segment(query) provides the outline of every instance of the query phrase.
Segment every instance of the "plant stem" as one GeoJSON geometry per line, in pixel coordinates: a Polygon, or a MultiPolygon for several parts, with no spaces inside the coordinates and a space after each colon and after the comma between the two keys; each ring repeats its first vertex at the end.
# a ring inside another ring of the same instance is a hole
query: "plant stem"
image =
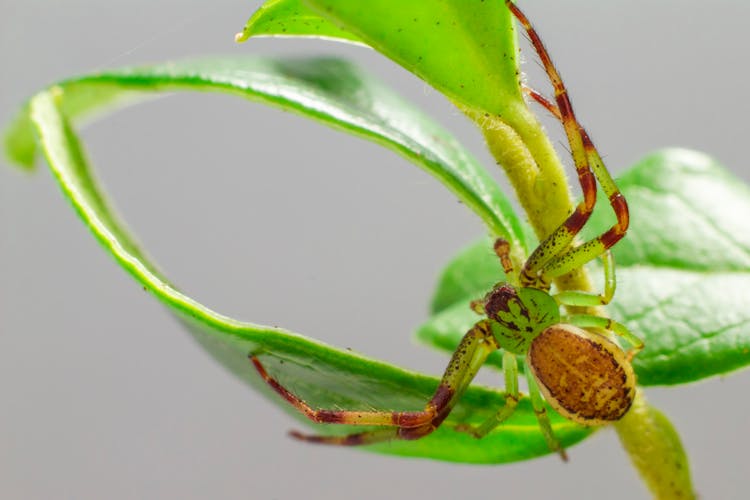
{"type": "MultiPolygon", "coordinates": [[[[540,240],[547,236],[563,222],[573,210],[570,191],[563,167],[545,131],[523,102],[502,117],[465,108],[461,108],[479,127],[496,162],[503,168],[532,227],[540,240]]],[[[560,290],[591,290],[591,283],[584,269],[577,269],[557,279],[556,284],[560,290]]],[[[524,256],[514,255],[516,268],[520,269],[524,256]]]]}
{"type": "Polygon", "coordinates": [[[624,449],[628,452],[632,463],[654,496],[659,499],[692,499],[697,498],[692,486],[688,460],[681,443],[679,436],[670,421],[659,411],[648,404],[642,390],[638,392],[630,411],[614,425],[624,449]]]}
{"type": "MultiPolygon", "coordinates": [[[[501,117],[463,108],[464,112],[480,127],[492,155],[505,172],[537,236],[541,240],[561,224],[573,210],[570,191],[562,164],[543,128],[536,118],[524,104],[501,117]]],[[[657,499],[695,499],[690,476],[688,461],[674,427],[664,415],[647,403],[643,391],[639,389],[630,411],[614,425],[623,446],[640,476],[657,499]]],[[[557,279],[555,283],[559,290],[592,290],[591,282],[585,270],[581,268],[557,279]]],[[[515,265],[520,266],[523,257],[514,253],[515,265]]],[[[594,314],[601,312],[593,309],[594,314]]]]}

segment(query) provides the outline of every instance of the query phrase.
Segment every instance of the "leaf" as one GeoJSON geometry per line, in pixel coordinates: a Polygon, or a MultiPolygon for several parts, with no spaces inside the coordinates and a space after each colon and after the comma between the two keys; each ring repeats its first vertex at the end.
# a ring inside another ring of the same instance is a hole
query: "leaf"
{"type": "Polygon", "coordinates": [[[321,36],[348,41],[361,41],[385,55],[421,78],[461,106],[496,115],[512,115],[525,108],[518,81],[517,47],[510,13],[502,1],[435,0],[428,2],[406,2],[399,0],[370,0],[364,9],[360,3],[347,0],[273,0],[268,2],[251,17],[237,40],[242,41],[251,36],[321,36]]]}
{"type": "MultiPolygon", "coordinates": [[[[626,238],[614,248],[617,270],[618,288],[608,313],[646,341],[646,347],[633,361],[641,385],[662,385],[686,383],[729,372],[750,365],[750,233],[747,229],[750,218],[750,189],[711,159],[697,152],[673,149],[653,154],[634,166],[619,179],[618,183],[630,206],[631,224],[626,238]]],[[[470,299],[480,297],[499,273],[483,274],[496,259],[483,239],[451,262],[439,281],[435,298],[463,296],[448,307],[441,298],[439,312],[417,330],[418,340],[449,351],[477,318],[466,306],[470,299]],[[457,286],[455,274],[464,278],[457,286]]],[[[587,229],[588,238],[612,225],[614,218],[601,197],[587,229]]]]}
{"type": "MultiPolygon", "coordinates": [[[[9,153],[28,166],[34,162],[27,146],[35,135],[66,197],[107,252],[146,289],[162,301],[209,353],[240,378],[267,394],[273,401],[308,422],[262,382],[247,358],[251,352],[260,356],[270,373],[314,406],[326,408],[420,409],[437,386],[438,380],[331,347],[283,329],[237,321],[217,313],[177,290],[147,257],[115,214],[95,179],[72,124],[93,114],[98,106],[126,102],[177,90],[226,92],[293,111],[391,147],[438,177],[500,229],[504,219],[518,225],[506,202],[478,165],[452,138],[400,100],[344,62],[328,59],[273,61],[258,59],[215,59],[113,71],[65,81],[37,95],[27,105],[8,136],[9,153]]],[[[438,432],[418,442],[395,442],[371,447],[379,452],[462,462],[491,463],[511,462],[549,453],[528,400],[523,399],[511,421],[481,441],[452,430],[458,422],[476,422],[490,416],[504,401],[502,392],[472,386],[438,432]]],[[[553,425],[556,434],[567,447],[585,438],[591,431],[554,416],[553,425]]],[[[352,429],[331,425],[315,429],[322,433],[346,432],[352,429]]]]}
{"type": "MultiPolygon", "coordinates": [[[[164,65],[118,70],[64,81],[58,85],[65,90],[65,99],[60,102],[65,115],[76,121],[89,117],[103,106],[127,103],[170,90],[222,91],[265,103],[315,119],[333,127],[370,140],[395,151],[435,176],[482,219],[492,232],[515,242],[523,242],[523,229],[510,204],[491,177],[472,155],[460,145],[456,139],[410,105],[349,63],[333,58],[272,60],[241,58],[224,58],[203,61],[173,62],[164,65]]],[[[9,130],[8,149],[17,162],[29,166],[34,156],[28,151],[33,135],[26,113],[21,113],[9,130]]]]}

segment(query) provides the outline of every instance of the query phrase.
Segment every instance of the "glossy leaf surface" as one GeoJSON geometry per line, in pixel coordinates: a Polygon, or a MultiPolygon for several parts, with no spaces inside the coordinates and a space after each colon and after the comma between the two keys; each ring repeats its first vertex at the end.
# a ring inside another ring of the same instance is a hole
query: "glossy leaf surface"
{"type": "MultiPolygon", "coordinates": [[[[437,378],[424,376],[325,345],[287,330],[238,321],[217,313],[177,290],[148,258],[118,218],[97,183],[73,125],[107,105],[127,103],[163,92],[186,91],[217,91],[267,103],[388,146],[439,178],[464,202],[479,212],[489,225],[519,240],[523,231],[495,184],[469,155],[451,137],[398,98],[348,64],[330,59],[275,61],[242,58],[195,61],[113,71],[65,81],[33,97],[6,137],[10,155],[26,167],[34,164],[35,137],[66,197],[107,252],[146,289],[158,297],[215,358],[240,378],[267,393],[274,402],[291,411],[289,405],[266,388],[246,358],[251,353],[258,354],[274,376],[313,405],[324,408],[420,409],[437,386],[437,378]]],[[[383,444],[373,448],[384,453],[466,462],[495,463],[515,461],[549,453],[527,399],[523,399],[511,420],[482,441],[452,430],[457,422],[477,422],[490,416],[503,402],[503,393],[473,386],[439,431],[420,441],[383,444]]],[[[554,415],[552,420],[556,434],[567,447],[581,440],[591,432],[554,415]]],[[[351,431],[331,425],[317,429],[323,433],[351,431]]]]}
{"type": "Polygon", "coordinates": [[[251,17],[238,40],[244,40],[251,36],[313,36],[363,42],[415,74],[462,106],[501,116],[525,106],[519,89],[515,37],[510,13],[502,1],[435,0],[430,2],[415,2],[396,0],[372,0],[367,2],[367,8],[362,8],[362,4],[348,0],[273,0],[268,2],[251,17]]]}
{"type": "MultiPolygon", "coordinates": [[[[484,168],[458,141],[420,112],[352,65],[338,59],[327,58],[278,60],[243,58],[226,58],[185,62],[173,62],[163,65],[113,71],[65,81],[59,84],[65,91],[65,98],[60,103],[62,110],[71,120],[79,121],[101,111],[104,106],[130,102],[163,92],[176,90],[219,91],[234,94],[297,113],[385,146],[410,160],[439,179],[463,202],[478,214],[494,234],[500,234],[515,242],[523,241],[523,230],[508,201],[484,168]]],[[[21,114],[11,128],[8,141],[9,153],[19,162],[28,166],[33,162],[34,144],[31,125],[26,114],[21,114]]]]}

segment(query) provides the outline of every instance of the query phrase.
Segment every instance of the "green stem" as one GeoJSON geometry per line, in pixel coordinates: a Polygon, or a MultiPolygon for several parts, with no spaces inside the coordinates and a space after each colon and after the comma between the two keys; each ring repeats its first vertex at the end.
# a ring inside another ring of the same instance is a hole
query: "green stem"
{"type": "MultiPolygon", "coordinates": [[[[463,107],[463,111],[478,125],[484,136],[491,153],[499,165],[503,168],[532,227],[540,240],[547,236],[564,221],[573,209],[570,191],[562,164],[543,128],[522,101],[521,103],[504,116],[497,116],[463,107]]],[[[556,284],[560,290],[591,290],[591,283],[584,269],[579,269],[557,279],[556,284]]],[[[523,258],[514,253],[515,264],[519,269],[523,258]]]]}
{"type": "MultiPolygon", "coordinates": [[[[570,191],[563,166],[542,126],[524,104],[519,104],[517,108],[501,117],[464,108],[464,112],[480,127],[492,155],[505,172],[538,238],[543,239],[562,223],[573,210],[570,191]]],[[[678,435],[667,418],[646,402],[643,391],[639,390],[632,408],[615,426],[623,446],[641,477],[657,499],[689,499],[694,498],[688,463],[678,435]]],[[[558,290],[571,290],[592,291],[591,282],[585,270],[580,268],[556,280],[558,290]]],[[[524,257],[514,253],[515,265],[519,266],[524,257]]],[[[588,312],[601,313],[595,309],[588,312]]]]}
{"type": "Polygon", "coordinates": [[[692,486],[688,460],[683,448],[678,434],[667,417],[647,403],[643,391],[639,391],[631,409],[622,419],[614,424],[622,445],[629,454],[631,461],[656,499],[695,499],[696,495],[692,486]]]}

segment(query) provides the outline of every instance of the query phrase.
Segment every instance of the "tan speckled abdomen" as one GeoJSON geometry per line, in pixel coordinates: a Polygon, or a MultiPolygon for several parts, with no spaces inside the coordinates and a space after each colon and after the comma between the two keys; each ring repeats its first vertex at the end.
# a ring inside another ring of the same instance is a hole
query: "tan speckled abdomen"
{"type": "Polygon", "coordinates": [[[630,407],[635,395],[635,375],[623,351],[616,345],[604,337],[567,324],[558,324],[547,328],[533,341],[527,355],[527,361],[547,401],[562,415],[569,419],[585,425],[601,425],[620,419],[630,407]]]}

